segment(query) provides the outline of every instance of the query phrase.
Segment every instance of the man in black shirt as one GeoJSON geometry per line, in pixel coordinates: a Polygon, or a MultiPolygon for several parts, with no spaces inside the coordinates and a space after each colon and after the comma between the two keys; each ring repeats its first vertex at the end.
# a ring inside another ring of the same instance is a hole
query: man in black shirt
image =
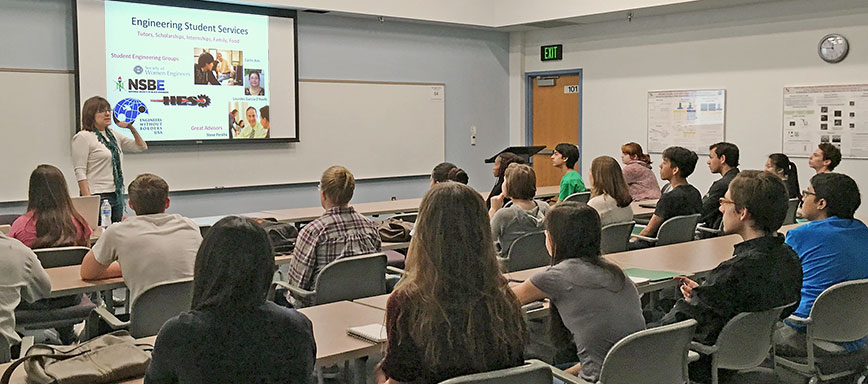
{"type": "MultiPolygon", "coordinates": [[[[744,241],[734,246],[733,257],[710,271],[705,282],[700,284],[684,276],[675,278],[682,282],[681,291],[683,296],[659,323],[665,325],[692,318],[699,322],[693,340],[709,345],[714,344],[725,323],[740,312],[757,312],[792,303],[799,304],[802,279],[802,269],[797,255],[777,232],[783,222],[787,209],[787,199],[786,188],[781,179],[772,174],[759,171],[744,171],[735,177],[724,197],[720,201],[725,233],[740,235],[744,241]]],[[[710,377],[710,359],[702,359],[691,365],[690,380],[704,381],[710,377]]],[[[782,316],[787,316],[794,310],[794,305],[783,312],[782,316]]]]}
{"type": "Polygon", "coordinates": [[[725,142],[721,142],[709,146],[709,156],[707,164],[711,172],[722,175],[722,177],[713,183],[709,189],[707,194],[702,197],[702,205],[700,222],[707,228],[718,228],[721,222],[722,215],[719,209],[719,199],[723,197],[730,183],[736,176],[739,172],[738,166],[739,154],[739,150],[737,146],[731,143],[725,142]]]}
{"type": "MultiPolygon", "coordinates": [[[[663,151],[663,160],[660,166],[660,175],[661,179],[669,181],[671,189],[660,197],[656,205],[655,211],[646,227],[641,231],[640,236],[656,237],[659,227],[668,219],[677,216],[699,213],[702,205],[701,193],[687,182],[687,178],[694,170],[698,157],[693,151],[680,147],[670,147],[663,151]]],[[[633,239],[629,245],[630,249],[638,249],[652,245],[644,240],[633,239]]]]}

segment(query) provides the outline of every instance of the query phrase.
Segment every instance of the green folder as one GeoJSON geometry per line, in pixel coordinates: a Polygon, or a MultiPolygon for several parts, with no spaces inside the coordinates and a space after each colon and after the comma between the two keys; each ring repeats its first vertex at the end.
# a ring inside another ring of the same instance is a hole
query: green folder
{"type": "Polygon", "coordinates": [[[664,280],[671,279],[676,276],[680,276],[684,274],[673,272],[665,271],[651,270],[636,268],[630,268],[624,270],[627,276],[631,277],[646,278],[652,281],[659,281],[664,280]]]}

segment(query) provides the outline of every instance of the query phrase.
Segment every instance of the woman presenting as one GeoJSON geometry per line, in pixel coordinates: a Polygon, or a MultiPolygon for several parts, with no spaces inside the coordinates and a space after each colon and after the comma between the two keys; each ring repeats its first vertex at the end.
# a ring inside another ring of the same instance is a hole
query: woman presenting
{"type": "Polygon", "coordinates": [[[122,167],[123,151],[134,152],[143,152],[148,146],[131,123],[116,121],[117,126],[130,130],[135,139],[129,138],[117,131],[109,128],[112,122],[112,109],[107,100],[97,95],[87,100],[82,107],[81,122],[81,129],[72,139],[72,155],[74,168],[81,196],[100,195],[101,199],[107,199],[112,207],[111,222],[118,222],[122,219],[124,202],[122,198],[124,187],[122,167]]]}

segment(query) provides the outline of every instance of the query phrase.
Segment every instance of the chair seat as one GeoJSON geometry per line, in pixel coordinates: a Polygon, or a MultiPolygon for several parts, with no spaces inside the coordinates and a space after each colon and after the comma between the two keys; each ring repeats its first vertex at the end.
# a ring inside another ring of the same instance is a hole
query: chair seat
{"type": "Polygon", "coordinates": [[[382,253],[386,254],[387,260],[387,266],[390,266],[402,269],[404,269],[406,256],[394,250],[383,250],[382,253]]]}
{"type": "Polygon", "coordinates": [[[45,327],[51,327],[53,323],[60,322],[71,323],[82,321],[87,318],[90,311],[97,306],[92,303],[90,299],[83,295],[80,295],[80,301],[74,305],[48,309],[19,309],[15,311],[16,324],[20,327],[28,328],[45,327]]]}
{"type": "MultiPolygon", "coordinates": [[[[868,365],[868,348],[863,348],[858,351],[850,353],[837,353],[819,352],[823,351],[815,347],[815,359],[817,368],[821,374],[825,375],[837,372],[848,371],[864,371],[868,365]]],[[[775,351],[779,357],[801,364],[807,364],[807,356],[783,356],[775,351]]]]}

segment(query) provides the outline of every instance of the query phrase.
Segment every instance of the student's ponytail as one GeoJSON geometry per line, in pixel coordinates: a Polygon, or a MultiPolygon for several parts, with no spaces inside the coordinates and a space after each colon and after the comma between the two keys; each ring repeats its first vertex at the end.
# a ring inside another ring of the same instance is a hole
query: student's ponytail
{"type": "Polygon", "coordinates": [[[447,179],[453,181],[458,182],[466,185],[469,181],[469,177],[465,171],[460,168],[456,167],[448,171],[447,179]]]}

